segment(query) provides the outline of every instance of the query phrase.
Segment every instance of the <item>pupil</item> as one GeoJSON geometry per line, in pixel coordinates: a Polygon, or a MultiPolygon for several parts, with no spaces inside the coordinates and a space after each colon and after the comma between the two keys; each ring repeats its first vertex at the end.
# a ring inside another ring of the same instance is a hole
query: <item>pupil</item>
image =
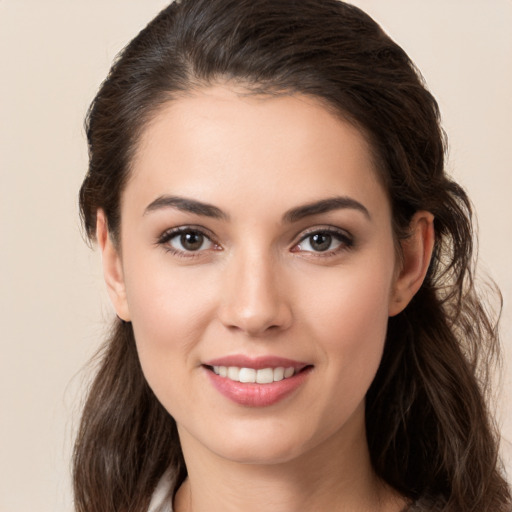
{"type": "Polygon", "coordinates": [[[185,233],[181,235],[181,243],[184,248],[188,250],[193,251],[198,250],[202,246],[204,237],[200,233],[196,233],[188,232],[190,233],[185,233]]]}
{"type": "Polygon", "coordinates": [[[331,246],[332,236],[327,234],[323,234],[319,233],[319,234],[312,235],[311,240],[311,245],[315,250],[320,251],[325,251],[331,246]]]}

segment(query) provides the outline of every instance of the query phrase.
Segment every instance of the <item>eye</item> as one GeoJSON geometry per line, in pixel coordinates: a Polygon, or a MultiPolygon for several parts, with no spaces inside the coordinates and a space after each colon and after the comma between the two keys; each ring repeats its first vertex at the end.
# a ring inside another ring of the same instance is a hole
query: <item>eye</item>
{"type": "Polygon", "coordinates": [[[210,237],[200,230],[188,227],[182,227],[169,230],[162,235],[158,241],[159,244],[164,245],[167,250],[177,254],[196,253],[207,250],[217,249],[218,247],[211,239],[210,237]]]}
{"type": "Polygon", "coordinates": [[[293,247],[293,252],[331,253],[331,254],[343,249],[346,248],[352,247],[353,243],[352,239],[346,234],[340,231],[328,229],[311,232],[302,237],[302,238],[298,244],[293,247]]]}
{"type": "Polygon", "coordinates": [[[202,233],[193,231],[188,231],[176,235],[170,239],[168,243],[174,248],[178,250],[193,251],[198,251],[207,248],[211,243],[202,233]]]}

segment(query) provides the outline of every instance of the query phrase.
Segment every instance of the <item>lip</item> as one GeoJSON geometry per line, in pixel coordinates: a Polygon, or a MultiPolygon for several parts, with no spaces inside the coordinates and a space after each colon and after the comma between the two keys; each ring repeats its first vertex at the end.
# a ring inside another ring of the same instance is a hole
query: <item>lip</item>
{"type": "Polygon", "coordinates": [[[215,389],[228,399],[237,404],[248,407],[266,407],[276,404],[297,390],[305,382],[313,365],[280,357],[270,356],[253,358],[240,355],[233,355],[207,361],[203,365],[204,371],[215,389]],[[244,383],[234,381],[216,374],[209,368],[215,366],[232,366],[257,369],[284,367],[293,367],[297,373],[291,377],[278,381],[266,384],[244,383]]]}
{"type": "Polygon", "coordinates": [[[203,363],[206,366],[232,366],[250,368],[256,369],[284,367],[293,367],[297,372],[308,366],[308,363],[301,362],[285,358],[274,356],[262,356],[254,358],[242,355],[232,355],[210,360],[203,363]]]}

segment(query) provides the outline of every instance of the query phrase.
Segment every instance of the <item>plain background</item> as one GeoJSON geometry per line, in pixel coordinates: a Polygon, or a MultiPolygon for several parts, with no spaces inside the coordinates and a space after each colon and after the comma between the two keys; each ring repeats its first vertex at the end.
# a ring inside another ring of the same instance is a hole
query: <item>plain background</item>
{"type": "MultiPolygon", "coordinates": [[[[83,390],[90,374],[83,368],[96,349],[113,314],[104,291],[98,253],[88,249],[81,238],[77,209],[77,192],[87,165],[86,143],[82,125],[85,112],[117,52],[168,2],[159,0],[0,0],[0,324],[1,328],[0,387],[0,512],[61,512],[73,510],[69,475],[72,440],[78,420],[83,390]]],[[[512,0],[353,0],[355,4],[368,11],[409,54],[422,71],[440,105],[450,142],[449,169],[468,191],[478,211],[481,265],[502,287],[505,304],[502,328],[505,351],[505,369],[501,388],[510,389],[512,382],[512,272],[509,265],[512,252],[512,34],[512,0]]],[[[512,440],[512,393],[503,391],[499,400],[499,418],[505,437],[512,440]]]]}

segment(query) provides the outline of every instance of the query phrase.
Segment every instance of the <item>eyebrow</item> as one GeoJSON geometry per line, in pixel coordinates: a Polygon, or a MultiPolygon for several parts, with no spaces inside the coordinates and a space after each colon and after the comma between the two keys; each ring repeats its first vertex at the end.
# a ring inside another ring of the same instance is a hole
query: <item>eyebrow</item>
{"type": "Polygon", "coordinates": [[[165,208],[174,208],[186,212],[222,220],[228,220],[228,215],[217,207],[212,205],[195,200],[176,196],[163,195],[159,197],[152,202],[145,208],[144,215],[153,211],[165,208]]]}
{"type": "MultiPolygon", "coordinates": [[[[364,205],[352,198],[344,196],[338,196],[305,204],[287,211],[283,216],[283,222],[288,223],[293,223],[298,221],[307,217],[329,212],[334,210],[345,209],[353,209],[362,213],[371,221],[371,217],[369,211],[364,205]]],[[[174,208],[189,213],[221,220],[229,220],[229,216],[219,208],[213,205],[192,199],[177,196],[163,195],[154,200],[145,208],[144,215],[153,211],[166,208],[174,208]]]]}
{"type": "Polygon", "coordinates": [[[371,220],[371,216],[368,210],[364,205],[352,198],[344,196],[338,196],[306,204],[292,209],[285,213],[283,217],[284,222],[289,223],[293,223],[307,217],[341,209],[354,209],[364,214],[364,216],[371,220]]]}

